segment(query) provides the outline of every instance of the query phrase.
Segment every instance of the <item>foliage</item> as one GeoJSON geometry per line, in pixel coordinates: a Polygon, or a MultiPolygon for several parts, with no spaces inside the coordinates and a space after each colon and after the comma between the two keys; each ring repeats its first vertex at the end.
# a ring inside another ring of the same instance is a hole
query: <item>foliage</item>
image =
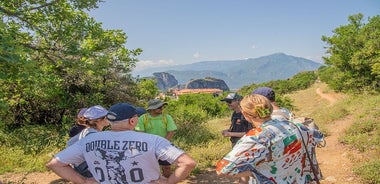
{"type": "Polygon", "coordinates": [[[348,99],[346,105],[352,113],[355,113],[355,122],[346,132],[343,136],[339,137],[339,140],[343,143],[349,145],[353,149],[360,151],[364,155],[366,155],[366,160],[356,163],[355,166],[354,172],[366,180],[366,183],[380,183],[377,176],[379,175],[380,145],[380,121],[378,117],[380,116],[380,112],[378,106],[380,102],[380,95],[370,95],[364,94],[362,95],[355,95],[348,99]]]}
{"type": "Polygon", "coordinates": [[[83,10],[89,10],[96,7],[100,0],[81,1],[77,0],[63,1],[40,1],[26,0],[24,1],[0,1],[0,37],[1,41],[0,48],[0,104],[1,111],[0,116],[1,122],[5,124],[5,128],[12,129],[30,124],[63,124],[66,117],[72,117],[79,108],[96,104],[109,105],[119,101],[136,101],[135,93],[136,85],[129,73],[137,60],[133,57],[141,54],[141,49],[127,50],[124,46],[127,36],[119,30],[103,30],[100,25],[83,10]]]}
{"type": "Polygon", "coordinates": [[[362,164],[361,166],[354,168],[354,173],[361,176],[365,181],[366,179],[366,183],[371,184],[379,184],[380,182],[380,176],[379,178],[380,172],[380,159],[379,159],[366,163],[362,164]]]}
{"type": "Polygon", "coordinates": [[[259,84],[250,84],[252,85],[242,87],[239,91],[239,93],[245,95],[249,94],[254,90],[259,87],[269,87],[273,89],[275,91],[276,95],[276,102],[279,106],[287,108],[291,110],[295,109],[295,108],[292,104],[292,100],[282,95],[295,91],[305,89],[309,87],[316,81],[317,77],[316,73],[313,71],[307,71],[305,72],[301,72],[295,75],[291,78],[286,80],[276,80],[263,83],[259,84]]]}
{"type": "Polygon", "coordinates": [[[206,142],[214,138],[214,137],[205,126],[205,122],[211,119],[216,117],[220,117],[227,114],[229,111],[227,107],[224,103],[220,102],[220,98],[215,97],[211,94],[188,94],[186,95],[181,95],[177,100],[173,100],[169,102],[169,104],[165,110],[167,114],[168,113],[172,116],[178,127],[174,139],[178,142],[186,143],[188,145],[195,145],[206,142]]]}
{"type": "Polygon", "coordinates": [[[152,99],[158,95],[159,91],[159,90],[157,87],[157,83],[155,80],[151,79],[144,78],[144,79],[139,80],[137,83],[138,91],[138,95],[139,99],[152,99]]]}
{"type": "Polygon", "coordinates": [[[328,56],[324,57],[325,63],[330,69],[324,69],[320,72],[322,76],[323,81],[327,83],[334,89],[338,91],[346,91],[359,92],[363,90],[375,91],[380,92],[380,15],[369,18],[367,24],[363,23],[363,14],[357,14],[348,17],[349,23],[350,24],[341,26],[335,29],[333,37],[322,36],[322,40],[328,44],[327,50],[328,56]]]}
{"type": "Polygon", "coordinates": [[[52,154],[57,152],[57,151],[65,146],[64,138],[66,138],[67,131],[66,131],[60,127],[48,126],[29,125],[21,128],[17,128],[10,132],[6,132],[0,131],[0,139],[1,143],[0,150],[0,160],[2,160],[2,168],[0,169],[0,173],[11,172],[23,172],[30,171],[28,172],[39,171],[45,171],[45,165],[47,161],[51,158],[52,154]]]}

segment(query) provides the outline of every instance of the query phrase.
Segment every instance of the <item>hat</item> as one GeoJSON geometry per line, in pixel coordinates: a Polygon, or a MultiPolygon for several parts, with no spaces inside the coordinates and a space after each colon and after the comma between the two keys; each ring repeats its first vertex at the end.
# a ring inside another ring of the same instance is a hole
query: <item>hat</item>
{"type": "Polygon", "coordinates": [[[241,100],[243,97],[240,95],[236,93],[231,93],[229,94],[225,97],[225,98],[220,101],[223,101],[230,102],[234,100],[241,100]]]}
{"type": "Polygon", "coordinates": [[[164,105],[166,105],[169,103],[163,102],[159,99],[153,99],[148,102],[148,106],[147,110],[157,109],[164,105]]]}
{"type": "Polygon", "coordinates": [[[81,108],[77,115],[77,118],[79,118],[83,116],[85,112],[88,108],[81,108]]]}
{"type": "Polygon", "coordinates": [[[142,107],[136,107],[136,111],[138,115],[139,116],[140,116],[146,113],[147,111],[142,107]]]}
{"type": "Polygon", "coordinates": [[[138,113],[135,107],[127,103],[119,103],[114,105],[113,105],[109,108],[109,112],[107,115],[107,119],[111,121],[118,121],[132,118],[134,116],[138,113]]]}
{"type": "Polygon", "coordinates": [[[108,110],[103,107],[99,105],[94,106],[90,107],[86,110],[85,111],[83,115],[84,117],[90,120],[93,120],[98,119],[104,117],[108,114],[108,110]]]}
{"type": "Polygon", "coordinates": [[[275,92],[273,91],[274,90],[268,87],[260,87],[256,89],[250,94],[256,94],[264,96],[270,100],[270,101],[274,102],[275,100],[275,92]]]}

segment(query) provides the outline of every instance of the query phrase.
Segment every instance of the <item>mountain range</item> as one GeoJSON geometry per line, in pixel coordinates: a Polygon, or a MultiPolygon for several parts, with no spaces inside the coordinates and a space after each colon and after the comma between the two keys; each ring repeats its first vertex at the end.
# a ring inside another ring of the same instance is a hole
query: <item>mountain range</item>
{"type": "Polygon", "coordinates": [[[257,83],[267,82],[273,80],[283,80],[291,77],[300,72],[317,70],[323,64],[304,58],[287,55],[283,53],[276,53],[271,55],[241,60],[210,61],[203,61],[190,64],[152,68],[148,68],[144,70],[141,70],[137,73],[133,73],[133,75],[141,77],[148,77],[153,76],[153,73],[158,72],[166,72],[174,76],[179,84],[184,84],[190,80],[200,78],[211,77],[224,80],[230,89],[234,90],[253,83],[259,84],[257,83]]]}

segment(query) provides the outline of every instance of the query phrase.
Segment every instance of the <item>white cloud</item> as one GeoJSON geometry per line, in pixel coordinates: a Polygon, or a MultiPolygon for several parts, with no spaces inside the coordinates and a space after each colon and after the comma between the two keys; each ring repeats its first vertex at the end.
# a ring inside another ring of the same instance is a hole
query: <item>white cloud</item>
{"type": "Polygon", "coordinates": [[[200,54],[201,53],[197,52],[193,54],[193,57],[197,59],[200,58],[200,54]]]}
{"type": "Polygon", "coordinates": [[[251,46],[252,49],[256,49],[256,46],[254,45],[251,46]]]}
{"type": "Polygon", "coordinates": [[[140,60],[140,61],[136,63],[136,67],[135,69],[136,71],[148,68],[164,66],[175,65],[177,64],[171,59],[167,60],[160,60],[156,61],[148,60],[140,60]]]}

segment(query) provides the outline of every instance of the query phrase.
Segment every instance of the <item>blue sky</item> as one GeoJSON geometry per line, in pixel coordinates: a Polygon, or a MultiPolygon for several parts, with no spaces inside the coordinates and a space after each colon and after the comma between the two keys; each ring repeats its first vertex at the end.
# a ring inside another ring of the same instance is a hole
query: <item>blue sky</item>
{"type": "Polygon", "coordinates": [[[307,58],[317,62],[322,62],[322,56],[326,55],[324,47],[328,45],[321,41],[322,35],[333,36],[333,30],[339,26],[348,24],[348,16],[362,12],[365,18],[380,15],[380,0],[317,0],[313,1],[301,0],[290,0],[284,1],[274,0],[162,0],[107,0],[99,4],[99,8],[89,12],[97,21],[102,22],[105,29],[122,29],[128,36],[126,47],[130,49],[142,48],[144,53],[137,57],[140,61],[137,65],[135,71],[148,67],[185,64],[203,61],[230,60],[260,57],[280,52],[290,55],[307,58]]]}

